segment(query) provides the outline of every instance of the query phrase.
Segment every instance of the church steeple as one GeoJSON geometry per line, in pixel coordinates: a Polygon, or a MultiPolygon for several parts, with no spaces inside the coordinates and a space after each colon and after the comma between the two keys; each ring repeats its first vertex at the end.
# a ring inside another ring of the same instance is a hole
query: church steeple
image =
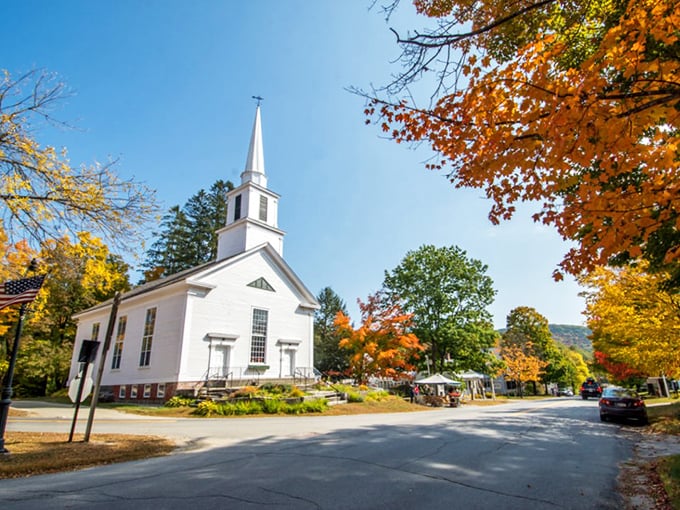
{"type": "Polygon", "coordinates": [[[242,183],[252,181],[266,188],[267,182],[265,172],[264,154],[261,121],[260,106],[258,101],[254,123],[249,146],[248,154],[244,171],[241,175],[242,183]]]}
{"type": "Polygon", "coordinates": [[[241,175],[242,184],[227,194],[227,212],[226,225],[217,232],[218,238],[217,261],[238,254],[265,243],[269,243],[279,254],[283,255],[283,237],[285,233],[278,228],[278,203],[279,195],[267,189],[267,180],[264,167],[264,156],[259,98],[258,102],[245,168],[241,175]]]}

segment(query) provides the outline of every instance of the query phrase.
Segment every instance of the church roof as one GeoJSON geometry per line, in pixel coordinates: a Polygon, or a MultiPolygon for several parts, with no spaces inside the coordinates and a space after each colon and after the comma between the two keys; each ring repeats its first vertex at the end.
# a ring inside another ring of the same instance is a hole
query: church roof
{"type": "MultiPolygon", "coordinates": [[[[313,295],[285,261],[268,242],[244,252],[224,259],[213,261],[191,268],[157,280],[140,285],[121,295],[121,303],[132,298],[156,291],[174,284],[181,283],[209,288],[213,286],[209,283],[200,281],[200,279],[208,276],[213,272],[238,260],[263,250],[269,254],[275,264],[279,267],[304,298],[300,305],[310,308],[319,308],[319,304],[313,295]]],[[[77,313],[74,318],[90,312],[109,307],[114,299],[109,299],[90,308],[77,313]]]]}

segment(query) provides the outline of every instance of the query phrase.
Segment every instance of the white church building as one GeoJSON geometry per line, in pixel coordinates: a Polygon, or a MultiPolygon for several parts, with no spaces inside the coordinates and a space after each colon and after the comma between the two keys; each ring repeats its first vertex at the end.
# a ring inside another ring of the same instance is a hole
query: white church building
{"type": "MultiPolygon", "coordinates": [[[[218,247],[216,260],[137,287],[121,296],[110,347],[105,359],[101,386],[112,391],[116,401],[161,402],[177,394],[195,394],[206,385],[243,385],[258,381],[289,380],[314,377],[313,339],[314,312],[319,306],[314,296],[283,259],[283,231],[278,228],[278,195],[267,188],[264,160],[260,108],[258,104],[245,169],[241,175],[241,184],[227,194],[227,215],[225,226],[218,231],[218,247]]],[[[113,299],[74,315],[78,322],[69,380],[77,375],[81,365],[78,358],[83,340],[97,340],[101,342],[93,367],[96,375],[101,360],[103,343],[113,299]]]]}

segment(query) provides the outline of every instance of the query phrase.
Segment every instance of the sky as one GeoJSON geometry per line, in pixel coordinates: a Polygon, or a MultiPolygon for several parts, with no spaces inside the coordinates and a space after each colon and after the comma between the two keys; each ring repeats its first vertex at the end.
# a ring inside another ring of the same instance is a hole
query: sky
{"type": "MultiPolygon", "coordinates": [[[[0,67],[15,76],[37,68],[52,72],[67,84],[70,94],[53,114],[74,129],[43,127],[34,135],[41,144],[67,148],[73,165],[115,160],[120,177],[137,179],[156,191],[162,210],[183,203],[201,189],[207,189],[220,178],[238,185],[245,163],[257,102],[251,96],[263,96],[261,113],[268,187],[280,195],[279,227],[285,231],[284,258],[314,295],[328,285],[346,302],[352,320],[360,320],[356,298],[364,300],[381,287],[385,272],[394,269],[407,253],[424,245],[457,246],[486,265],[498,294],[490,309],[496,328],[504,327],[508,313],[519,305],[532,307],[554,324],[584,325],[582,290],[570,277],[558,283],[550,277],[569,247],[552,229],[532,222],[530,207],[521,208],[516,218],[495,227],[486,218],[491,205],[480,190],[455,189],[442,174],[424,169],[431,154],[425,146],[407,147],[384,138],[376,125],[365,125],[364,99],[348,91],[352,86],[368,90],[386,84],[398,70],[399,49],[389,28],[416,29],[424,25],[408,1],[390,21],[368,0],[249,0],[201,0],[193,2],[173,0],[4,0],[0,5],[0,67]]],[[[129,261],[139,268],[146,248],[130,247],[141,258],[129,261]]]]}

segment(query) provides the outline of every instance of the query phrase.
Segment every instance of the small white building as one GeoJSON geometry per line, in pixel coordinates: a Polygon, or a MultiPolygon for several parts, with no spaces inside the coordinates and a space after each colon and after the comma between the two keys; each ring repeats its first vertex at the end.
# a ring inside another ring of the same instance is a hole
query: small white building
{"type": "MultiPolygon", "coordinates": [[[[282,257],[284,232],[278,228],[278,195],[268,189],[264,163],[260,109],[258,104],[245,170],[241,175],[241,184],[228,194],[228,208],[225,226],[218,231],[218,254],[214,261],[138,287],[122,295],[103,372],[102,387],[112,390],[116,400],[135,401],[163,401],[178,393],[191,394],[212,383],[238,385],[265,380],[288,380],[313,377],[313,334],[314,312],[320,305],[282,257]]],[[[81,367],[78,358],[83,340],[97,340],[102,343],[93,366],[97,372],[112,304],[111,300],[74,315],[78,322],[69,380],[73,380],[81,367]]]]}

